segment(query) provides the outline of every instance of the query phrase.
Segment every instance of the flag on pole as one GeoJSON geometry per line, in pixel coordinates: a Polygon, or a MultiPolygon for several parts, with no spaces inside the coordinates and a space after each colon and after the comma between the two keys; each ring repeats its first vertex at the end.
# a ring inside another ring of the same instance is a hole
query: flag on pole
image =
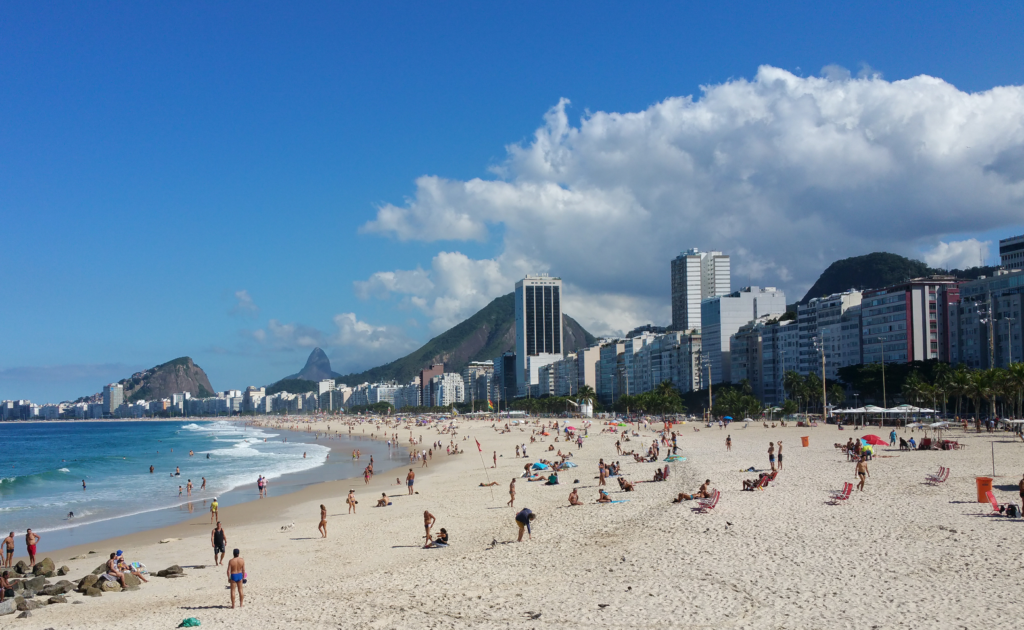
{"type": "Polygon", "coordinates": [[[494,411],[494,405],[493,403],[489,398],[487,402],[488,406],[488,410],[490,411],[494,411]]]}
{"type": "Polygon", "coordinates": [[[482,448],[478,440],[475,439],[476,444],[478,448],[478,451],[482,452],[482,448]]]}

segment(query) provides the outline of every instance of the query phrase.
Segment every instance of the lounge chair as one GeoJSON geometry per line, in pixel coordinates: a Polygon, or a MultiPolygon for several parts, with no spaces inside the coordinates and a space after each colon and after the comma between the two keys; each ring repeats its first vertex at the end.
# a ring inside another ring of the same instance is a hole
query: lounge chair
{"type": "Polygon", "coordinates": [[[927,476],[927,483],[934,485],[939,484],[945,482],[949,475],[949,469],[941,466],[937,474],[927,476]]]}
{"type": "Polygon", "coordinates": [[[991,490],[990,490],[985,493],[990,503],[994,513],[993,515],[1001,515],[1002,511],[999,504],[991,490]]]}
{"type": "Polygon", "coordinates": [[[849,497],[853,488],[853,484],[849,482],[844,482],[843,489],[832,494],[829,503],[833,505],[837,505],[841,502],[845,502],[849,497]]]}
{"type": "Polygon", "coordinates": [[[696,512],[704,513],[712,509],[716,506],[720,496],[720,492],[716,489],[710,498],[706,499],[699,499],[697,503],[697,507],[693,508],[696,512]]]}

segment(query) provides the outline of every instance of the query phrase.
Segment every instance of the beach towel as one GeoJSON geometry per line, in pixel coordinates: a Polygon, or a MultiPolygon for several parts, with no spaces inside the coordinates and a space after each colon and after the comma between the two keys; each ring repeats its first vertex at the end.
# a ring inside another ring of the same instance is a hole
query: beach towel
{"type": "Polygon", "coordinates": [[[177,627],[197,627],[201,625],[201,622],[197,618],[191,617],[192,618],[187,618],[182,621],[177,627]]]}
{"type": "Polygon", "coordinates": [[[548,465],[541,463],[536,463],[532,465],[532,469],[537,470],[544,470],[548,468],[548,465]]]}
{"type": "Polygon", "coordinates": [[[664,459],[665,462],[681,462],[686,461],[687,458],[683,456],[672,455],[664,459]]]}

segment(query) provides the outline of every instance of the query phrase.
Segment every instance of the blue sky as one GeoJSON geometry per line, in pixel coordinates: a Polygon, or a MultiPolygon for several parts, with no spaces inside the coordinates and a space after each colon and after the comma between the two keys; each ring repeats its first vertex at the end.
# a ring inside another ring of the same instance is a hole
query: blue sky
{"type": "MultiPolygon", "coordinates": [[[[778,261],[786,242],[755,246],[735,231],[709,238],[699,227],[708,217],[686,216],[692,227],[647,260],[636,244],[604,251],[617,268],[585,278],[541,246],[533,247],[506,213],[479,215],[481,229],[432,232],[450,207],[467,216],[450,188],[431,198],[422,176],[471,186],[475,178],[529,187],[536,173],[506,147],[529,149],[564,115],[571,129],[557,145],[584,157],[582,121],[602,112],[642,113],[671,97],[702,99],[702,86],[769,85],[765,65],[799,78],[864,79],[865,94],[923,74],[943,80],[959,95],[1024,84],[1021,4],[989,2],[983,10],[960,3],[873,3],[828,7],[818,3],[732,3],[726,8],[687,3],[415,3],[315,4],[181,2],[162,7],[152,3],[6,3],[0,9],[0,212],[4,235],[0,258],[0,397],[54,402],[98,391],[104,383],[184,354],[195,358],[218,389],[266,384],[300,368],[312,345],[324,345],[338,370],[365,368],[401,355],[505,291],[520,270],[544,268],[578,287],[574,315],[597,332],[614,332],[631,324],[666,319],[669,250],[732,246],[735,274],[800,293],[834,258],[900,246],[880,238],[816,251],[813,260],[778,261]],[[402,232],[378,213],[389,206],[418,233],[402,232]]],[[[901,253],[926,255],[936,243],[982,243],[1021,232],[1019,181],[1012,179],[974,224],[953,221],[974,206],[923,199],[926,183],[907,192],[908,224],[937,211],[936,228],[910,233],[901,253]]],[[[850,213],[847,194],[804,190],[785,205],[807,204],[807,214],[850,213]]],[[[567,241],[587,239],[603,218],[546,226],[567,241]]],[[[1018,140],[978,162],[985,173],[1013,163],[1018,140]]],[[[971,137],[1017,137],[1012,96],[1000,110],[1010,129],[971,137]]],[[[633,200],[648,198],[661,184],[636,178],[628,186],[633,200]]],[[[597,178],[592,170],[556,184],[571,193],[597,178]]],[[[606,138],[627,132],[614,119],[606,138]]]]}

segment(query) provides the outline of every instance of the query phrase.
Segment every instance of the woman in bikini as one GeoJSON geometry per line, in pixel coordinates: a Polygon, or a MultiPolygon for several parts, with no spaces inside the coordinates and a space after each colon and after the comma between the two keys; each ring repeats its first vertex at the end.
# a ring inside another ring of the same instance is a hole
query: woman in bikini
{"type": "Polygon", "coordinates": [[[325,505],[321,504],[320,507],[320,513],[321,519],[319,524],[318,529],[321,533],[323,538],[327,538],[327,511],[325,505]]]}
{"type": "Polygon", "coordinates": [[[357,503],[354,496],[354,490],[350,490],[346,501],[349,507],[349,514],[355,513],[356,509],[355,507],[357,503]]]}

